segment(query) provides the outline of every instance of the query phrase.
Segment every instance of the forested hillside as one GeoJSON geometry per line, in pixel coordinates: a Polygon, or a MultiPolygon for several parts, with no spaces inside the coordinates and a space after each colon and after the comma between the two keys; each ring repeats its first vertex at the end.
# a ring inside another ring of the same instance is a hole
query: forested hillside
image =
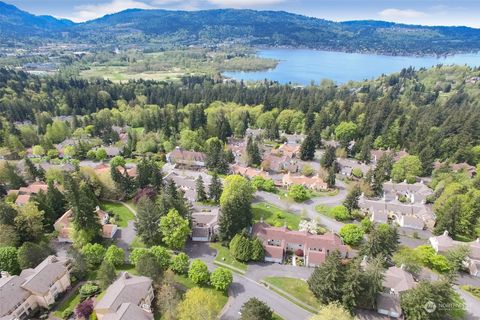
{"type": "Polygon", "coordinates": [[[278,11],[235,10],[231,9],[194,11],[145,10],[131,9],[84,23],[76,24],[70,21],[60,20],[51,17],[35,16],[0,1],[0,38],[5,45],[15,47],[19,41],[27,43],[44,39],[76,43],[88,43],[94,46],[119,46],[123,45],[173,47],[193,45],[207,46],[233,43],[257,46],[280,46],[301,47],[352,52],[372,52],[398,55],[421,54],[441,54],[480,51],[480,30],[466,27],[433,27],[397,24],[379,21],[364,21],[336,22],[278,11]]]}
{"type": "Polygon", "coordinates": [[[3,118],[0,139],[0,145],[14,153],[39,142],[48,145],[48,141],[32,141],[31,135],[19,130],[13,125],[14,121],[30,120],[34,124],[28,132],[32,131],[44,134],[53,117],[59,115],[76,115],[74,127],[70,131],[90,125],[99,130],[113,124],[144,128],[146,133],[151,132],[157,134],[154,143],[162,145],[180,138],[181,129],[188,128],[204,136],[216,136],[224,139],[231,134],[242,136],[248,126],[264,128],[274,137],[276,130],[312,132],[327,139],[333,136],[336,128],[340,123],[352,128],[352,137],[356,142],[350,154],[365,160],[371,148],[407,149],[410,153],[419,155],[426,169],[437,159],[476,163],[474,147],[480,145],[480,84],[474,76],[480,75],[480,70],[466,67],[440,67],[417,71],[410,69],[372,81],[353,83],[338,87],[326,80],[321,85],[302,88],[268,82],[249,85],[241,83],[227,83],[203,77],[183,78],[183,82],[178,84],[162,82],[139,81],[120,84],[100,80],[93,82],[76,79],[39,77],[4,69],[0,70],[0,113],[3,118]]]}

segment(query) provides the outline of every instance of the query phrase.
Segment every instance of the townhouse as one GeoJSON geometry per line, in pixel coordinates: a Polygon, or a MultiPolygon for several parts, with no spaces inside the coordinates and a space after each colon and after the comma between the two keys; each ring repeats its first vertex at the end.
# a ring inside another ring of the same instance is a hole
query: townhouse
{"type": "Polygon", "coordinates": [[[34,314],[38,308],[49,308],[56,300],[59,295],[70,287],[70,260],[57,257],[52,255],[43,260],[38,266],[32,269],[25,269],[18,275],[13,275],[3,272],[0,281],[0,320],[30,319],[32,314],[34,314]]]}
{"type": "Polygon", "coordinates": [[[213,241],[218,234],[219,228],[218,224],[220,215],[220,210],[217,206],[209,211],[204,211],[196,212],[192,213],[192,228],[191,237],[192,241],[207,242],[213,241]]]}

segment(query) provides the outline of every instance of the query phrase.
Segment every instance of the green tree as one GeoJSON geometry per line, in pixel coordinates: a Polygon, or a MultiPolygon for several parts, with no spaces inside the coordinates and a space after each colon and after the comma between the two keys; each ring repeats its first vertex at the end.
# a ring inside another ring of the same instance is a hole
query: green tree
{"type": "Polygon", "coordinates": [[[161,213],[153,201],[147,197],[142,197],[139,201],[137,205],[137,215],[135,221],[135,227],[137,234],[147,246],[151,246],[160,243],[162,235],[159,226],[160,221],[161,217],[161,213]]]}
{"type": "Polygon", "coordinates": [[[150,253],[149,249],[145,248],[134,248],[130,254],[129,258],[130,262],[134,265],[137,265],[140,258],[141,257],[146,254],[150,253]]]}
{"type": "Polygon", "coordinates": [[[401,308],[405,315],[409,319],[425,319],[438,320],[443,319],[447,316],[453,316],[464,310],[464,305],[460,302],[461,300],[457,295],[449,283],[443,280],[431,282],[422,281],[414,288],[401,295],[401,308]]]}
{"type": "Polygon", "coordinates": [[[191,281],[198,285],[202,285],[207,284],[210,278],[210,275],[206,264],[202,261],[198,259],[196,259],[191,262],[188,272],[188,276],[191,281]]]}
{"type": "Polygon", "coordinates": [[[415,274],[421,271],[422,267],[422,262],[417,251],[407,247],[400,248],[393,256],[392,259],[395,265],[399,267],[403,265],[404,269],[409,272],[415,274]]]}
{"type": "Polygon", "coordinates": [[[361,253],[370,257],[376,257],[382,255],[388,260],[390,260],[394,252],[398,249],[399,241],[399,236],[397,228],[386,224],[381,224],[374,227],[369,234],[368,239],[363,245],[361,249],[361,253]]]}
{"type": "Polygon", "coordinates": [[[336,184],[336,165],[334,164],[333,166],[328,169],[328,173],[326,181],[328,188],[334,188],[336,184]]]}
{"type": "Polygon", "coordinates": [[[385,271],[383,265],[385,261],[383,257],[380,255],[370,260],[365,270],[363,283],[362,286],[364,289],[364,294],[362,295],[363,305],[364,305],[370,308],[376,308],[376,300],[378,295],[383,289],[382,283],[384,278],[384,273],[385,271]]]}
{"type": "Polygon", "coordinates": [[[314,136],[315,133],[312,129],[307,135],[303,141],[301,145],[300,152],[300,159],[304,161],[309,161],[314,159],[317,142],[316,140],[317,140],[314,136]]]}
{"type": "Polygon", "coordinates": [[[38,243],[26,242],[18,249],[17,255],[19,264],[21,269],[31,268],[35,268],[39,264],[48,256],[53,253],[53,250],[49,247],[47,243],[43,242],[38,243]]]}
{"type": "Polygon", "coordinates": [[[321,303],[326,304],[337,301],[341,301],[342,297],[342,288],[344,284],[344,268],[341,262],[340,252],[336,251],[328,255],[324,263],[319,266],[317,266],[307,282],[311,291],[319,299],[321,303]]]}
{"type": "Polygon", "coordinates": [[[181,217],[177,210],[171,209],[166,216],[163,216],[160,220],[159,226],[163,236],[162,237],[163,242],[169,247],[173,249],[182,249],[185,245],[187,239],[190,233],[189,221],[181,217]]]}
{"type": "Polygon", "coordinates": [[[202,176],[200,174],[196,180],[196,201],[200,202],[204,202],[207,200],[207,196],[205,190],[205,188],[202,176]]]}
{"type": "Polygon", "coordinates": [[[392,167],[392,177],[394,181],[399,182],[406,180],[410,182],[415,182],[415,178],[421,173],[422,169],[422,164],[420,160],[417,156],[409,155],[399,159],[392,167]]]}
{"type": "Polygon", "coordinates": [[[110,284],[114,283],[113,282],[116,278],[116,272],[115,267],[112,263],[107,260],[104,260],[101,264],[98,270],[96,279],[101,289],[104,290],[108,288],[110,284]]]}
{"type": "Polygon", "coordinates": [[[358,225],[354,224],[346,224],[341,228],[339,233],[341,237],[346,244],[355,246],[361,243],[363,239],[364,233],[362,229],[358,225]]]}
{"type": "Polygon", "coordinates": [[[265,255],[265,254],[262,242],[260,239],[256,238],[251,242],[251,260],[256,261],[261,261],[264,259],[265,255]]]}
{"type": "Polygon", "coordinates": [[[152,253],[149,252],[141,256],[140,256],[135,267],[138,274],[151,278],[154,282],[158,282],[162,278],[163,270],[159,263],[157,259],[152,253]]]}
{"type": "Polygon", "coordinates": [[[357,318],[352,317],[348,310],[344,308],[338,303],[334,302],[327,305],[323,306],[318,314],[311,317],[309,320],[354,320],[357,318]]]}
{"type": "Polygon", "coordinates": [[[10,204],[3,201],[0,201],[0,224],[10,225],[14,225],[14,220],[18,213],[16,209],[11,205],[10,204]]]}
{"type": "Polygon", "coordinates": [[[224,144],[218,137],[214,137],[209,139],[205,142],[205,146],[206,156],[205,164],[208,169],[218,173],[222,173],[224,174],[228,172],[228,162],[226,158],[226,153],[224,149],[224,144]]]}
{"type": "Polygon", "coordinates": [[[190,263],[188,255],[182,252],[172,257],[171,268],[175,273],[183,275],[188,273],[189,265],[190,263]]]}
{"type": "Polygon", "coordinates": [[[358,202],[361,195],[361,191],[360,186],[357,184],[353,186],[353,187],[349,192],[346,197],[343,203],[343,204],[348,210],[350,214],[354,210],[359,209],[359,205],[358,202]]]}
{"type": "Polygon", "coordinates": [[[150,248],[150,253],[154,255],[156,258],[159,265],[162,269],[162,270],[166,270],[170,265],[171,261],[171,256],[169,252],[164,247],[158,246],[154,246],[150,248]]]}
{"type": "Polygon", "coordinates": [[[13,165],[12,165],[7,161],[5,164],[3,169],[0,173],[0,178],[4,181],[8,182],[8,185],[10,189],[18,189],[21,187],[27,186],[24,180],[19,174],[17,168],[13,165]]]}
{"type": "Polygon", "coordinates": [[[225,268],[219,267],[212,272],[210,276],[210,282],[212,286],[216,289],[220,291],[226,291],[232,282],[233,280],[233,276],[231,271],[225,268]]]}
{"type": "Polygon", "coordinates": [[[251,225],[252,219],[252,213],[251,204],[255,190],[249,181],[240,175],[231,175],[226,178],[224,184],[224,189],[221,196],[220,201],[222,213],[219,220],[220,232],[220,238],[223,240],[229,240],[243,229],[251,225]]]}
{"type": "Polygon", "coordinates": [[[110,245],[106,251],[105,254],[104,260],[110,263],[115,266],[119,266],[123,264],[125,261],[125,253],[123,249],[115,245],[110,245]]]}
{"type": "Polygon", "coordinates": [[[203,319],[208,320],[216,318],[222,307],[215,295],[211,292],[204,289],[195,287],[187,291],[184,298],[178,307],[178,313],[177,315],[179,320],[194,320],[203,319]]]}
{"type": "Polygon", "coordinates": [[[14,226],[5,224],[0,224],[0,247],[16,247],[19,243],[19,238],[20,238],[18,233],[14,226]]]}
{"type": "Polygon", "coordinates": [[[248,261],[251,259],[252,251],[252,244],[249,238],[242,234],[238,234],[234,236],[230,242],[229,249],[231,254],[236,260],[243,261],[248,261]]]}
{"type": "Polygon", "coordinates": [[[310,198],[310,194],[307,188],[302,185],[297,184],[291,185],[288,190],[288,196],[297,202],[302,202],[309,199],[310,198]]]}
{"type": "Polygon", "coordinates": [[[253,140],[252,136],[249,136],[247,142],[246,150],[247,156],[247,165],[250,166],[256,166],[260,165],[262,160],[259,148],[257,142],[253,140]]]}
{"type": "Polygon", "coordinates": [[[354,140],[356,138],[357,132],[357,126],[355,123],[351,122],[341,122],[335,129],[335,135],[336,137],[344,147],[348,145],[350,141],[354,140]]]}
{"type": "Polygon", "coordinates": [[[342,297],[342,303],[345,308],[351,312],[358,306],[364,292],[363,282],[363,274],[359,259],[355,259],[349,263],[345,275],[345,280],[342,287],[343,296],[342,297]]]}
{"type": "Polygon", "coordinates": [[[218,204],[220,201],[221,195],[223,191],[222,183],[221,182],[216,172],[214,172],[212,176],[211,185],[210,183],[209,190],[209,197],[213,202],[218,204]]]}
{"type": "Polygon", "coordinates": [[[324,153],[321,158],[320,161],[321,166],[324,168],[328,169],[332,167],[335,164],[336,160],[335,147],[331,146],[327,146],[324,153]]]}
{"type": "Polygon", "coordinates": [[[240,320],[273,320],[273,312],[268,305],[261,301],[256,298],[251,298],[242,305],[241,310],[241,315],[240,320]]]}
{"type": "Polygon", "coordinates": [[[17,231],[21,238],[22,242],[29,241],[36,241],[40,240],[43,236],[44,231],[43,226],[44,212],[39,210],[34,202],[29,202],[19,208],[18,214],[14,220],[17,231]]]}
{"type": "Polygon", "coordinates": [[[87,263],[92,267],[98,266],[104,259],[106,253],[106,249],[101,245],[97,243],[93,244],[89,243],[82,247],[81,252],[83,256],[84,256],[87,263]]]}
{"type": "Polygon", "coordinates": [[[10,247],[6,246],[4,247],[0,247],[0,270],[5,271],[11,274],[11,275],[15,275],[19,273],[20,271],[20,267],[17,256],[17,249],[14,247],[10,247]]]}

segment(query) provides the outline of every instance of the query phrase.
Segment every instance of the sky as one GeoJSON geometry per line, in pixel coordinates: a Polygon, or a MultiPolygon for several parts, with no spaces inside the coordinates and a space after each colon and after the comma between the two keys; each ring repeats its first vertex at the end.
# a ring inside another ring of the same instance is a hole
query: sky
{"type": "Polygon", "coordinates": [[[154,9],[192,10],[223,8],[246,8],[262,10],[282,10],[335,21],[358,20],[373,19],[411,24],[434,25],[462,25],[480,28],[480,0],[404,0],[400,1],[386,0],[2,0],[18,7],[23,10],[39,15],[51,15],[56,17],[67,18],[77,22],[86,21],[130,8],[154,9]]]}

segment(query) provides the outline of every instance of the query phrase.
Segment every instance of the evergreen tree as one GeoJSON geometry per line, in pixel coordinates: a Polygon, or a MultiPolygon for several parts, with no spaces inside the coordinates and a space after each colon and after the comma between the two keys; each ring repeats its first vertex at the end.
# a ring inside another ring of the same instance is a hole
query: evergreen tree
{"type": "Polygon", "coordinates": [[[351,214],[353,210],[359,209],[359,205],[358,203],[361,192],[360,186],[357,183],[349,192],[346,197],[343,203],[343,204],[351,214]]]}
{"type": "Polygon", "coordinates": [[[336,170],[335,165],[328,169],[327,184],[328,188],[334,188],[336,183],[336,170]]]}
{"type": "Polygon", "coordinates": [[[220,202],[220,198],[223,190],[222,183],[216,172],[214,172],[212,176],[211,185],[210,183],[209,190],[209,197],[213,202],[218,204],[220,202]]]}
{"type": "Polygon", "coordinates": [[[207,200],[207,196],[205,190],[205,188],[202,176],[200,175],[199,175],[196,181],[196,200],[199,202],[203,202],[207,200]]]}
{"type": "Polygon", "coordinates": [[[343,296],[342,297],[342,303],[344,307],[352,313],[353,311],[358,305],[359,300],[362,298],[363,291],[364,291],[362,278],[363,276],[359,258],[350,262],[350,263],[345,274],[345,280],[342,287],[343,296]]]}
{"type": "Polygon", "coordinates": [[[316,146],[316,142],[314,136],[314,132],[312,131],[311,130],[304,140],[301,145],[300,152],[300,159],[304,161],[309,161],[314,159],[316,146]]]}
{"type": "Polygon", "coordinates": [[[363,282],[364,293],[362,296],[363,301],[363,305],[369,308],[376,308],[376,300],[379,293],[382,292],[383,286],[382,284],[384,276],[384,271],[385,271],[383,266],[384,262],[384,258],[380,255],[370,260],[365,270],[363,282]]]}
{"type": "Polygon", "coordinates": [[[107,289],[110,284],[116,279],[116,272],[115,268],[113,264],[105,260],[101,263],[101,264],[98,270],[96,278],[101,289],[103,290],[107,289]]]}
{"type": "Polygon", "coordinates": [[[138,207],[137,214],[135,221],[135,228],[138,234],[144,243],[148,246],[156,245],[161,242],[161,231],[159,230],[159,226],[160,220],[162,215],[160,211],[155,205],[153,201],[147,197],[142,197],[139,201],[137,207],[138,207]]]}
{"type": "Polygon", "coordinates": [[[361,254],[374,258],[381,255],[388,261],[390,261],[393,254],[398,248],[399,242],[399,236],[397,228],[394,227],[387,224],[380,224],[380,225],[373,227],[369,234],[368,239],[364,244],[361,249],[361,254]]]}
{"type": "Polygon", "coordinates": [[[256,166],[260,165],[262,160],[257,142],[253,140],[252,136],[249,136],[247,142],[246,150],[247,154],[247,165],[250,166],[256,166]]]}
{"type": "Polygon", "coordinates": [[[321,166],[327,169],[332,168],[336,160],[335,149],[333,146],[327,146],[323,155],[320,161],[321,166]]]}
{"type": "Polygon", "coordinates": [[[309,288],[320,301],[321,303],[326,304],[337,301],[341,301],[342,297],[342,288],[344,284],[344,266],[342,265],[340,253],[337,250],[328,255],[324,263],[316,267],[314,271],[307,282],[308,282],[309,288]]]}
{"type": "Polygon", "coordinates": [[[11,189],[19,189],[20,187],[24,187],[27,185],[26,184],[24,180],[18,173],[16,167],[12,165],[8,162],[6,162],[5,165],[5,180],[8,181],[9,187],[11,189]]]}
{"type": "Polygon", "coordinates": [[[208,169],[220,173],[228,173],[228,162],[226,158],[226,153],[224,149],[224,143],[218,138],[214,137],[207,140],[205,144],[206,144],[206,155],[205,164],[208,169]]]}
{"type": "Polygon", "coordinates": [[[39,179],[43,179],[44,178],[44,174],[43,170],[40,170],[36,168],[36,167],[28,157],[27,156],[24,160],[26,166],[27,172],[31,180],[39,179]]]}

